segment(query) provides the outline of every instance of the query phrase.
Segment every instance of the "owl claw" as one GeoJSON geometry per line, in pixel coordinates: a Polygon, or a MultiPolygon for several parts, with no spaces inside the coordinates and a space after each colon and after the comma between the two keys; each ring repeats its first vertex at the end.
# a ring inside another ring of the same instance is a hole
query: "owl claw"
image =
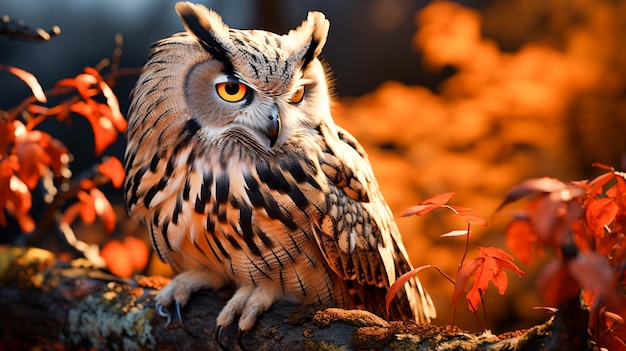
{"type": "Polygon", "coordinates": [[[243,334],[246,333],[240,329],[238,329],[237,337],[237,341],[238,345],[242,350],[246,350],[243,345],[242,342],[243,338],[243,334]]]}
{"type": "Polygon", "coordinates": [[[181,308],[182,310],[182,303],[181,305],[180,301],[176,300],[175,302],[175,306],[177,317],[182,327],[186,330],[186,329],[182,316],[181,308]]]}
{"type": "Polygon", "coordinates": [[[222,333],[224,328],[222,326],[218,326],[215,335],[215,340],[219,346],[221,350],[226,350],[223,344],[222,343],[222,333]]]}
{"type": "Polygon", "coordinates": [[[168,326],[171,322],[171,314],[168,310],[164,309],[163,305],[161,303],[157,302],[156,305],[157,312],[161,317],[166,318],[165,326],[168,326]]]}
{"type": "MultiPolygon", "coordinates": [[[[172,320],[172,313],[161,304],[162,303],[156,302],[156,309],[159,316],[166,318],[165,326],[169,326],[172,320]]],[[[185,332],[192,337],[197,338],[197,336],[193,335],[187,328],[183,320],[182,315],[182,303],[179,301],[175,301],[175,305],[176,315],[178,319],[180,324],[185,332]]]]}

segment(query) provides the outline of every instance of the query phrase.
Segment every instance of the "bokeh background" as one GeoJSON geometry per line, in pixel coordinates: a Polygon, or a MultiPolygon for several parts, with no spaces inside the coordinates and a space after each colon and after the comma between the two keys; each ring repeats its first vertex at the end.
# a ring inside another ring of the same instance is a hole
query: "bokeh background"
{"type": "MultiPolygon", "coordinates": [[[[335,0],[302,1],[296,0],[199,1],[220,13],[228,25],[235,28],[261,28],[283,33],[298,25],[309,10],[322,10],[331,21],[330,35],[322,55],[332,68],[336,95],[335,121],[354,134],[367,150],[383,191],[395,215],[437,193],[457,192],[451,203],[472,208],[489,222],[488,228],[473,228],[469,258],[475,256],[475,246],[505,246],[503,232],[509,217],[506,212],[494,213],[507,190],[526,178],[548,176],[568,180],[587,179],[600,173],[590,165],[595,162],[619,167],[626,148],[626,0],[493,0],[489,1],[335,0]]],[[[175,1],[125,0],[90,1],[74,0],[24,0],[0,2],[0,13],[44,29],[59,26],[63,33],[48,42],[37,44],[0,37],[0,63],[25,69],[37,76],[44,89],[52,87],[57,80],[79,74],[84,66],[94,66],[114,51],[116,33],[123,36],[121,67],[140,67],[148,54],[150,43],[183,29],[173,9],[175,1]]],[[[464,239],[438,238],[447,231],[466,228],[464,223],[441,210],[425,216],[397,219],[414,265],[435,264],[453,275],[463,254],[464,239]]],[[[524,279],[511,275],[509,290],[503,297],[492,291],[486,293],[487,326],[497,333],[533,325],[548,318],[545,312],[531,309],[542,304],[534,291],[534,273],[541,264],[539,259],[535,264],[521,267],[529,273],[524,279]]],[[[93,160],[93,141],[88,124],[77,117],[72,125],[49,125],[52,134],[66,144],[74,156],[73,172],[90,165],[93,160]]],[[[440,316],[434,323],[449,324],[453,315],[449,303],[452,285],[434,272],[425,271],[420,276],[433,297],[440,316]]],[[[7,72],[0,72],[0,109],[9,109],[31,94],[27,86],[7,72]]],[[[481,330],[462,301],[456,315],[456,324],[473,332],[481,330]]],[[[136,77],[124,77],[114,88],[124,113],[128,107],[127,98],[136,77]]],[[[76,230],[83,239],[103,242],[109,239],[95,236],[93,228],[78,226],[76,230]]],[[[140,230],[122,219],[116,237],[140,230]]],[[[121,159],[124,145],[122,139],[106,152],[121,159]]],[[[109,191],[113,203],[122,204],[121,191],[109,191]]],[[[5,242],[10,229],[0,228],[5,242]]],[[[123,218],[123,206],[118,206],[118,214],[123,218]]]]}

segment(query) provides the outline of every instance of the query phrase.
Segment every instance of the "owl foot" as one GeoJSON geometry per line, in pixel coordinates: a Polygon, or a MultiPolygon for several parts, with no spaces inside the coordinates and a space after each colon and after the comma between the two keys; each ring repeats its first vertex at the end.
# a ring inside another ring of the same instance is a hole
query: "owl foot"
{"type": "Polygon", "coordinates": [[[212,272],[196,270],[190,270],[181,273],[174,277],[171,282],[160,291],[155,298],[157,311],[160,316],[167,318],[166,325],[172,322],[172,314],[168,309],[174,302],[176,315],[183,329],[191,336],[196,337],[188,331],[184,323],[181,310],[187,303],[192,293],[199,290],[206,289],[215,289],[223,286],[223,279],[212,272]]]}
{"type": "Polygon", "coordinates": [[[278,300],[282,295],[281,291],[261,286],[248,286],[244,285],[238,289],[219,314],[217,318],[217,325],[215,337],[218,344],[222,347],[222,330],[232,324],[237,316],[240,316],[238,326],[237,342],[242,349],[243,334],[247,331],[251,330],[259,316],[270,308],[274,302],[278,300]]]}

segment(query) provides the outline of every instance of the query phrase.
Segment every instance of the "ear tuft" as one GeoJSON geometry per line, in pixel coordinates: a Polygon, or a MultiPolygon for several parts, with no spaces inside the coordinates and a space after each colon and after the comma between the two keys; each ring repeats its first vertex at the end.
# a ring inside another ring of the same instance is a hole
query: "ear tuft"
{"type": "Polygon", "coordinates": [[[203,47],[210,53],[220,60],[227,61],[227,48],[229,40],[229,27],[225,25],[220,15],[200,4],[193,4],[189,2],[178,2],[175,6],[176,11],[183,22],[183,24],[188,32],[198,38],[203,47]]]}
{"type": "Polygon", "coordinates": [[[310,11],[307,18],[297,29],[290,31],[288,35],[294,38],[302,46],[309,45],[302,58],[303,62],[303,66],[305,66],[314,59],[318,57],[321,52],[324,45],[325,45],[330,25],[330,23],[322,12],[310,11]]]}

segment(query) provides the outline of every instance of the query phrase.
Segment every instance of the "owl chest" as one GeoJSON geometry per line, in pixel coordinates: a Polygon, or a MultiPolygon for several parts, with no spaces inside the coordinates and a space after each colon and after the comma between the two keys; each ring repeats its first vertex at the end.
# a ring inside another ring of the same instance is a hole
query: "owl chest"
{"type": "MultiPolygon", "coordinates": [[[[193,269],[205,269],[218,272],[235,285],[248,284],[277,284],[288,295],[295,294],[294,299],[301,301],[311,289],[306,283],[311,277],[319,281],[331,281],[313,233],[314,228],[320,219],[322,204],[318,201],[305,203],[294,194],[295,190],[283,185],[284,189],[273,189],[260,179],[258,173],[239,171],[240,167],[234,167],[230,171],[216,168],[189,172],[180,172],[184,177],[177,178],[179,172],[174,172],[162,192],[161,201],[149,210],[153,215],[158,212],[160,224],[152,227],[153,240],[162,257],[178,271],[193,269]]],[[[328,292],[324,293],[318,292],[314,296],[331,296],[328,292]]],[[[294,189],[298,186],[297,182],[290,182],[294,189]]]]}
{"type": "MultiPolygon", "coordinates": [[[[172,256],[173,266],[179,266],[181,270],[204,269],[218,273],[234,286],[250,285],[255,286],[268,286],[281,291],[286,298],[303,303],[330,303],[334,301],[335,295],[333,278],[335,274],[327,266],[314,238],[301,230],[291,230],[278,220],[261,216],[252,218],[252,232],[243,233],[246,220],[236,222],[219,220],[219,211],[212,213],[203,218],[198,216],[197,220],[214,223],[203,231],[193,233],[186,230],[177,250],[185,254],[172,256]]],[[[225,215],[228,219],[230,211],[238,212],[236,208],[225,209],[225,215]]]]}

